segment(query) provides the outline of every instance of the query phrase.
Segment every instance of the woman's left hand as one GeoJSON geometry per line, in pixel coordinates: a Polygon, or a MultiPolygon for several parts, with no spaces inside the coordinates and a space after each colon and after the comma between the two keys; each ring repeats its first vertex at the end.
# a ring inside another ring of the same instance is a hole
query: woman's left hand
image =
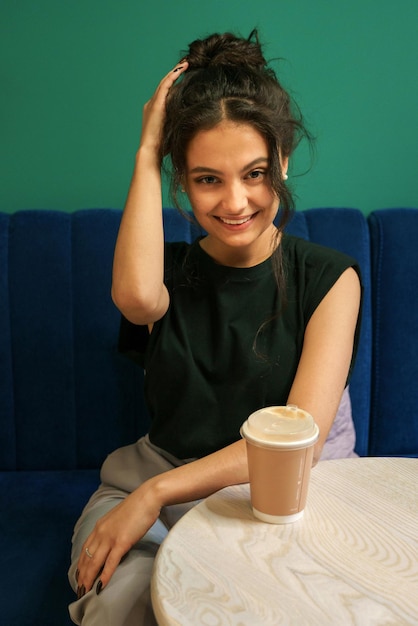
{"type": "Polygon", "coordinates": [[[78,599],[80,598],[93,587],[94,582],[100,577],[97,590],[98,594],[108,583],[124,555],[143,537],[159,517],[161,507],[158,503],[149,481],[142,485],[112,510],[98,520],[94,529],[83,545],[77,568],[78,599]]]}
{"type": "Polygon", "coordinates": [[[143,537],[160,516],[161,507],[190,502],[204,498],[226,486],[248,482],[248,468],[245,441],[240,440],[222,449],[199,459],[154,476],[141,485],[123,501],[98,521],[93,531],[84,543],[78,564],[78,598],[90,590],[99,576],[97,591],[103,589],[108,583],[124,555],[143,537]]]}

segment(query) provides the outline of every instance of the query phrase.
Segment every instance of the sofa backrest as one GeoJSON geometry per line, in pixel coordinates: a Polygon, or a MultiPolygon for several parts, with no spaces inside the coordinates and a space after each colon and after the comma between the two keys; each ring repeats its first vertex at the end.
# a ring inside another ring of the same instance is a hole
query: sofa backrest
{"type": "Polygon", "coordinates": [[[372,296],[374,316],[373,327],[373,368],[369,446],[369,454],[373,456],[418,456],[418,228],[418,209],[404,208],[375,211],[369,217],[372,257],[372,296]]]}
{"type": "Polygon", "coordinates": [[[63,469],[99,467],[106,453],[117,446],[131,441],[147,427],[142,397],[142,371],[116,352],[119,315],[110,298],[112,256],[121,213],[115,210],[90,210],[73,213],[35,210],[0,216],[0,281],[0,411],[0,469],[63,469]]]}
{"type": "MultiPolygon", "coordinates": [[[[11,215],[0,213],[0,436],[0,470],[98,468],[108,452],[119,446],[132,442],[147,430],[148,420],[142,393],[143,372],[116,351],[119,315],[110,298],[111,266],[121,211],[109,209],[89,209],[71,213],[43,210],[22,211],[11,215]]],[[[361,266],[365,291],[360,347],[350,386],[357,434],[357,452],[362,455],[369,453],[369,430],[372,366],[372,345],[369,231],[367,221],[361,212],[353,209],[313,209],[296,213],[288,228],[290,232],[343,251],[357,258],[361,266]]],[[[164,215],[166,238],[170,240],[191,240],[198,234],[195,227],[172,209],[166,209],[164,215]]],[[[380,414],[372,417],[372,454],[391,454],[391,436],[379,434],[380,414]]],[[[394,387],[380,377],[372,399],[377,411],[387,409],[382,397],[385,386],[394,387]]],[[[391,324],[391,303],[387,295],[386,324],[391,324]]],[[[379,351],[379,359],[391,357],[379,351]]],[[[392,270],[399,258],[394,255],[392,270]]]]}

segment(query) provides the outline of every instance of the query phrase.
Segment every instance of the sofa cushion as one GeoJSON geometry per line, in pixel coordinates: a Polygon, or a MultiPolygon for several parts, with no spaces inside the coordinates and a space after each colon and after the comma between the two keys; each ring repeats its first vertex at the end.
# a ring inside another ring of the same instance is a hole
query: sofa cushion
{"type": "Polygon", "coordinates": [[[0,472],[0,552],[2,556],[1,623],[10,626],[64,625],[71,624],[66,605],[75,598],[66,578],[66,572],[69,566],[72,530],[84,504],[98,485],[99,478],[97,470],[51,472],[45,471],[15,472],[0,472]],[[25,598],[22,603],[18,598],[25,598]]]}
{"type": "Polygon", "coordinates": [[[352,416],[351,400],[348,385],[344,390],[338,410],[331,429],[323,448],[320,460],[327,460],[345,458],[349,458],[358,456],[355,452],[356,434],[352,416]]]}

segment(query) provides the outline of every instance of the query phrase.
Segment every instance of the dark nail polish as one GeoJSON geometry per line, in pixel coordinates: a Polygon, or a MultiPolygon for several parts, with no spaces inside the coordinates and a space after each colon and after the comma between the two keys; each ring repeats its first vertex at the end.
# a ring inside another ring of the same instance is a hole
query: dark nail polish
{"type": "Polygon", "coordinates": [[[181,66],[179,67],[175,69],[174,68],[174,72],[178,72],[179,70],[183,69],[183,66],[181,66]]]}
{"type": "Polygon", "coordinates": [[[77,568],[75,575],[76,582],[78,583],[79,575],[79,571],[77,568]]]}
{"type": "Polygon", "coordinates": [[[80,586],[82,587],[78,587],[77,592],[77,596],[78,600],[82,598],[85,594],[86,593],[86,589],[84,585],[80,586]]]}
{"type": "Polygon", "coordinates": [[[103,585],[102,581],[99,578],[99,580],[96,587],[96,594],[99,595],[102,589],[103,585]]]}

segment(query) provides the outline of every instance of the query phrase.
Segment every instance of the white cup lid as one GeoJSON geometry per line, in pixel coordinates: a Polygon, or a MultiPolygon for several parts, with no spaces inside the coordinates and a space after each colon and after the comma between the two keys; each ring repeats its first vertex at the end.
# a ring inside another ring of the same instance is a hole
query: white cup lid
{"type": "Polygon", "coordinates": [[[290,447],[296,446],[302,444],[306,445],[316,440],[319,434],[319,430],[312,416],[307,412],[293,405],[285,406],[271,406],[263,408],[251,414],[247,420],[243,425],[241,431],[242,436],[252,442],[266,445],[290,447]]]}

